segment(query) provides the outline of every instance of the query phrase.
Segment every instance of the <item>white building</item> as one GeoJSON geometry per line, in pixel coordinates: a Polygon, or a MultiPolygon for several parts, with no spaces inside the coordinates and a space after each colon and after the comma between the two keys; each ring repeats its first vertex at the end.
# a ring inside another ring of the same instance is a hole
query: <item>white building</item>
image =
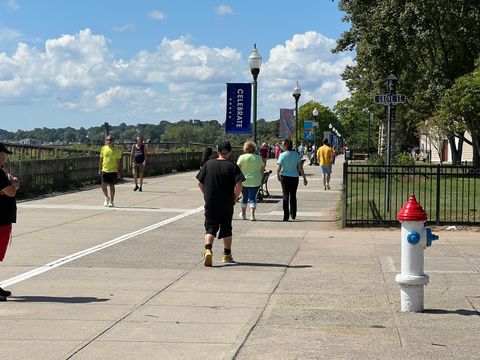
{"type": "MultiPolygon", "coordinates": [[[[429,154],[431,162],[441,162],[439,161],[450,163],[452,162],[452,156],[450,146],[447,138],[445,137],[440,144],[435,144],[435,142],[429,138],[424,133],[420,137],[420,148],[421,156],[427,158],[429,154]]],[[[463,144],[463,148],[461,160],[471,162],[473,161],[473,147],[464,141],[463,144]]],[[[471,141],[471,136],[469,132],[466,132],[464,136],[467,140],[471,141]]],[[[455,141],[458,148],[459,139],[457,137],[455,141]]]]}

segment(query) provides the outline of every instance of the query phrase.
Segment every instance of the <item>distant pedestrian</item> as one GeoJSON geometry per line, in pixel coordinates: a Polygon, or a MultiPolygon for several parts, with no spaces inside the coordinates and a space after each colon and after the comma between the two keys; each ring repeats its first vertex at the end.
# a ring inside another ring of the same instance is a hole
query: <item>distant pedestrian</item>
{"type": "Polygon", "coordinates": [[[103,146],[100,152],[99,167],[99,173],[101,176],[101,185],[103,193],[105,197],[104,206],[114,207],[115,185],[118,180],[118,174],[120,170],[122,153],[121,149],[114,145],[114,139],[112,135],[108,135],[106,139],[107,145],[103,146]],[[110,190],[110,196],[108,193],[108,187],[110,190]]]}
{"type": "Polygon", "coordinates": [[[198,185],[204,196],[205,206],[205,220],[204,224],[206,233],[204,239],[205,246],[203,262],[205,266],[212,266],[213,262],[213,256],[212,249],[214,240],[218,232],[218,238],[223,239],[224,247],[222,262],[227,263],[234,262],[231,251],[232,241],[232,220],[234,209],[234,205],[237,201],[242,190],[242,183],[245,179],[239,167],[234,163],[228,161],[232,151],[232,147],[228,141],[222,141],[217,145],[218,158],[209,160],[206,162],[197,175],[198,185]]]}
{"type": "MultiPolygon", "coordinates": [[[[7,157],[7,154],[12,154],[12,152],[7,149],[4,144],[0,143],[0,262],[3,261],[11,238],[12,230],[12,224],[16,222],[16,199],[15,197],[20,185],[18,178],[6,173],[4,169],[7,157]]],[[[0,301],[6,301],[7,297],[11,296],[11,292],[0,288],[0,301]]]]}
{"type": "Polygon", "coordinates": [[[203,152],[202,155],[201,164],[200,168],[202,168],[206,162],[212,158],[213,156],[213,149],[210,147],[206,147],[203,152]]]}
{"type": "Polygon", "coordinates": [[[257,198],[257,193],[261,185],[263,174],[265,170],[265,164],[260,156],[256,154],[256,144],[252,141],[246,141],[243,147],[244,153],[238,158],[237,163],[241,170],[245,178],[242,184],[242,203],[241,201],[242,210],[239,216],[244,220],[246,220],[246,214],[247,202],[250,206],[250,221],[256,221],[255,212],[257,203],[256,196],[257,198]]]}
{"type": "Polygon", "coordinates": [[[268,145],[264,142],[259,150],[259,154],[265,166],[266,166],[268,157],[269,157],[269,149],[268,145]]]}
{"type": "Polygon", "coordinates": [[[143,181],[146,164],[147,158],[147,151],[141,137],[136,137],[136,143],[132,146],[131,153],[131,160],[133,175],[135,186],[133,191],[137,191],[143,192],[143,181]],[[140,185],[139,187],[138,182],[140,185]]]}
{"type": "Polygon", "coordinates": [[[278,160],[279,155],[280,157],[281,151],[281,147],[279,143],[278,142],[275,146],[275,159],[278,160]]]}
{"type": "Polygon", "coordinates": [[[283,200],[283,221],[288,221],[290,217],[296,220],[297,212],[297,199],[296,195],[299,182],[299,175],[302,175],[305,187],[308,183],[303,168],[302,156],[297,152],[293,150],[293,145],[291,139],[285,139],[282,145],[284,150],[280,155],[277,161],[278,166],[277,171],[277,177],[282,186],[283,200]]]}
{"type": "Polygon", "coordinates": [[[323,180],[324,190],[330,189],[330,184],[329,184],[331,176],[332,169],[332,165],[334,161],[334,156],[332,148],[329,145],[328,139],[324,139],[323,144],[317,151],[317,157],[320,163],[320,170],[323,175],[323,180]]]}

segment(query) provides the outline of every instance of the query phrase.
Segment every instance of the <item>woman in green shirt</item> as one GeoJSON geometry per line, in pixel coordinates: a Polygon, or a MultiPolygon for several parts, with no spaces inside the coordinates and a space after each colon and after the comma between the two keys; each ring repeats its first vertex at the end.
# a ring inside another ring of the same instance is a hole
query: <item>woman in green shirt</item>
{"type": "Polygon", "coordinates": [[[246,220],[246,213],[247,203],[249,203],[251,211],[250,220],[252,221],[256,221],[255,215],[256,205],[256,196],[260,186],[265,169],[265,165],[260,156],[256,154],[256,147],[255,143],[251,141],[246,141],[243,148],[244,152],[237,160],[237,164],[240,168],[245,178],[242,184],[242,211],[240,215],[242,219],[246,220]]]}

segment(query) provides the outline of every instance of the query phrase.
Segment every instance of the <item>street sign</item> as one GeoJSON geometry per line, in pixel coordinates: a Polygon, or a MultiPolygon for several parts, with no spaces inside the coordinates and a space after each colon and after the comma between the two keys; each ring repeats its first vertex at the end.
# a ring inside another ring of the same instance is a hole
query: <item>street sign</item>
{"type": "Polygon", "coordinates": [[[380,104],[387,105],[391,105],[389,104],[396,105],[394,104],[404,103],[406,100],[406,95],[402,94],[395,94],[389,95],[383,94],[385,95],[375,95],[375,102],[380,104]]]}

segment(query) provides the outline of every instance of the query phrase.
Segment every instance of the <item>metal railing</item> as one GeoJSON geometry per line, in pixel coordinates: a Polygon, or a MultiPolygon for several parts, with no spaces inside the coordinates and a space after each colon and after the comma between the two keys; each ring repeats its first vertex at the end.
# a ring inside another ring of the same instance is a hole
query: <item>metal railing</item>
{"type": "MultiPolygon", "coordinates": [[[[6,161],[5,171],[19,178],[21,186],[16,195],[20,198],[36,195],[42,195],[57,191],[63,191],[81,188],[82,186],[100,183],[99,168],[99,155],[93,156],[72,157],[57,159],[6,161]]],[[[177,152],[171,153],[148,154],[145,176],[152,176],[177,172],[195,170],[199,169],[203,152],[177,152]]],[[[130,152],[123,152],[119,177],[128,177],[132,175],[130,152]]],[[[242,152],[235,149],[229,160],[235,161],[242,152]]],[[[191,181],[195,181],[193,176],[191,181]]]]}
{"type": "Polygon", "coordinates": [[[342,223],[343,227],[358,226],[394,226],[399,224],[396,218],[398,213],[410,195],[414,194],[428,216],[427,223],[439,225],[480,225],[480,168],[475,168],[471,166],[432,165],[418,166],[410,166],[354,164],[345,161],[343,171],[343,200],[342,223]]]}

